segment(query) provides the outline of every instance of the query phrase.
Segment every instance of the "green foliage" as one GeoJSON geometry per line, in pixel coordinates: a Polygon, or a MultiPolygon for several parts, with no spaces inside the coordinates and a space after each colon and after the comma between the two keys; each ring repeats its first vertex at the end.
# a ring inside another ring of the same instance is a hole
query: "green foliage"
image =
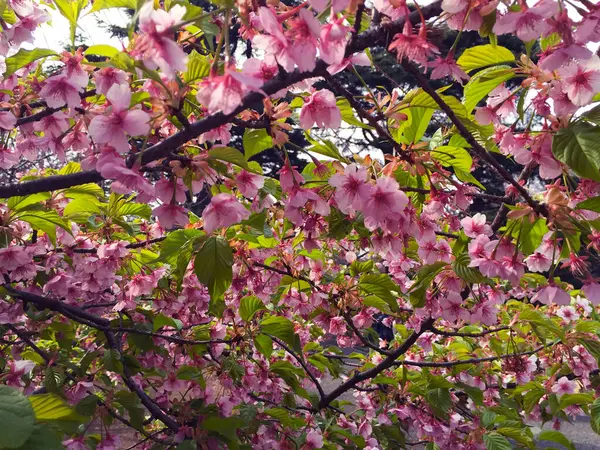
{"type": "Polygon", "coordinates": [[[6,70],[3,75],[3,78],[7,78],[18,70],[39,59],[57,55],[54,50],[40,48],[36,48],[31,50],[21,49],[15,54],[5,59],[6,66],[6,70]]]}
{"type": "Polygon", "coordinates": [[[595,126],[584,122],[575,122],[568,127],[560,129],[554,136],[553,140],[552,151],[555,157],[573,170],[577,175],[591,179],[596,181],[600,181],[600,149],[597,144],[600,140],[600,127],[595,126]]]}
{"type": "Polygon", "coordinates": [[[213,237],[207,239],[201,249],[196,255],[194,262],[194,269],[199,281],[206,285],[213,300],[221,298],[226,290],[231,285],[232,279],[233,254],[228,242],[221,237],[213,237]]]}
{"type": "Polygon", "coordinates": [[[458,58],[457,63],[462,69],[468,72],[476,69],[515,61],[515,58],[512,52],[505,47],[488,44],[473,47],[465,50],[462,55],[458,58]]]}
{"type": "Polygon", "coordinates": [[[506,81],[512,79],[515,75],[513,71],[507,66],[497,66],[482,70],[473,76],[464,89],[464,95],[465,97],[464,104],[467,111],[471,112],[475,107],[482,100],[494,89],[506,81]]]}
{"type": "Polygon", "coordinates": [[[267,133],[266,129],[245,129],[243,137],[243,144],[245,157],[247,161],[254,156],[268,149],[273,147],[272,137],[267,133]]]}
{"type": "Polygon", "coordinates": [[[209,58],[203,55],[199,54],[196,50],[192,50],[192,52],[188,55],[188,59],[187,70],[183,77],[186,84],[192,83],[202,79],[208,76],[210,72],[210,62],[209,58]]]}
{"type": "Polygon", "coordinates": [[[250,321],[258,311],[266,309],[262,301],[258,297],[254,296],[249,296],[241,299],[240,302],[239,313],[242,320],[246,321],[250,321]]]}
{"type": "Polygon", "coordinates": [[[35,412],[32,406],[28,399],[18,391],[8,386],[0,386],[0,422],[2,425],[2,431],[0,434],[0,448],[14,449],[22,446],[27,441],[34,431],[35,412]]]}
{"type": "Polygon", "coordinates": [[[483,440],[486,446],[487,450],[512,450],[512,447],[510,443],[505,437],[500,434],[496,432],[491,432],[483,436],[483,440]]]}
{"type": "Polygon", "coordinates": [[[400,290],[400,289],[387,274],[363,274],[360,279],[359,286],[362,291],[375,296],[386,302],[390,310],[394,311],[398,311],[397,294],[400,290]]]}

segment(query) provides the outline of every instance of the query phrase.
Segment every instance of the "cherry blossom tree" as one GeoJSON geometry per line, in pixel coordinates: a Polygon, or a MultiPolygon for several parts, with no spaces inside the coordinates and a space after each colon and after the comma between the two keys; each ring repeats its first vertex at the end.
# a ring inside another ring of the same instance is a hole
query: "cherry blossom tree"
{"type": "Polygon", "coordinates": [[[0,39],[2,59],[0,126],[1,210],[0,263],[3,279],[0,302],[0,449],[311,449],[391,449],[421,445],[429,449],[484,449],[535,448],[541,440],[575,448],[559,428],[579,416],[589,416],[591,429],[600,434],[600,283],[596,277],[600,250],[600,89],[600,6],[588,0],[494,1],[445,0],[419,4],[402,0],[308,2],[290,6],[280,2],[215,1],[204,8],[183,0],[156,2],[120,0],[9,0],[3,3],[0,39]],[[68,19],[72,44],[80,17],[114,7],[135,11],[124,48],[101,44],[61,53],[31,46],[36,28],[49,25],[51,9],[68,19]],[[389,91],[362,78],[356,65],[391,79],[373,59],[371,50],[389,51],[418,87],[389,91]],[[389,144],[389,153],[344,145],[344,135],[357,128],[389,144]],[[273,148],[283,161],[276,178],[267,176],[255,157],[273,148]],[[431,31],[447,28],[458,31],[449,52],[439,50],[431,31]],[[498,44],[498,36],[514,34],[524,43],[521,55],[498,44]],[[460,51],[460,39],[475,32],[488,42],[460,51]],[[233,126],[244,128],[243,151],[229,146],[233,126]],[[185,207],[208,191],[210,201],[198,215],[185,207]],[[287,152],[292,148],[309,162],[303,170],[293,165],[287,152]],[[472,174],[483,166],[495,177],[484,184],[472,174]],[[434,113],[445,117],[444,126],[427,134],[434,113]],[[289,134],[300,131],[310,145],[296,148],[289,134]],[[495,206],[490,215],[471,207],[478,199],[495,206]],[[540,421],[552,426],[534,437],[531,425],[540,421]],[[504,196],[485,192],[492,184],[504,187],[504,196]],[[231,43],[231,34],[248,45],[243,52],[231,43]],[[390,330],[385,340],[374,332],[376,324],[390,330]],[[435,89],[429,80],[444,80],[446,86],[435,89]],[[123,432],[138,441],[125,445],[123,432]],[[507,164],[522,168],[517,177],[507,164]]]}

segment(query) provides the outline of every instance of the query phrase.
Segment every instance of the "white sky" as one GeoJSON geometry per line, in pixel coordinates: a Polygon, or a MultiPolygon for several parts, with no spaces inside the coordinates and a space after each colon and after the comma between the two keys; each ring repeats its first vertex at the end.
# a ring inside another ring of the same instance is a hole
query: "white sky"
{"type": "MultiPolygon", "coordinates": [[[[129,23],[129,18],[124,9],[116,8],[104,10],[88,15],[83,11],[79,19],[77,34],[84,39],[85,44],[90,45],[107,44],[115,47],[121,50],[121,43],[119,39],[111,37],[109,32],[103,27],[98,24],[97,19],[101,19],[104,23],[109,24],[124,26],[129,23]]],[[[34,32],[34,44],[24,44],[23,48],[47,48],[59,52],[65,49],[66,45],[70,44],[70,23],[56,10],[52,10],[48,8],[52,17],[51,22],[43,25],[34,32]]]]}

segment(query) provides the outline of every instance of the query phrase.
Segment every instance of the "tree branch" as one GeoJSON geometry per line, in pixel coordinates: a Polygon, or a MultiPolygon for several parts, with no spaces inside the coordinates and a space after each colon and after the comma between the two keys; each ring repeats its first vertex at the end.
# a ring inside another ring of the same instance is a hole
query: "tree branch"
{"type": "Polygon", "coordinates": [[[403,68],[414,76],[417,83],[426,93],[430,95],[440,108],[443,110],[462,136],[471,146],[476,155],[486,162],[493,170],[514,187],[533,210],[540,215],[548,217],[549,213],[545,206],[539,203],[533,199],[524,187],[520,185],[504,167],[480,144],[457,116],[452,109],[429,84],[427,80],[413,64],[403,60],[402,64],[403,68]]]}
{"type": "Polygon", "coordinates": [[[422,323],[419,331],[414,331],[402,344],[399,348],[395,350],[383,361],[376,366],[366,371],[358,373],[340,385],[319,401],[318,409],[322,409],[326,407],[337,398],[344,393],[353,388],[360,382],[373,378],[383,371],[393,366],[396,360],[408,351],[417,340],[425,331],[429,330],[435,319],[428,318],[422,323]]]}

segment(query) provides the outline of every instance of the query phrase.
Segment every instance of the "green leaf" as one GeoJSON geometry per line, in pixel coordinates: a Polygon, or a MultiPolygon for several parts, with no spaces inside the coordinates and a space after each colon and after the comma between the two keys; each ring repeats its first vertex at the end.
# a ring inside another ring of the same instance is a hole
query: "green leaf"
{"type": "Polygon", "coordinates": [[[103,360],[103,364],[105,369],[113,372],[122,373],[123,369],[123,364],[121,360],[121,355],[117,350],[113,349],[107,349],[104,353],[103,360]]]}
{"type": "Polygon", "coordinates": [[[294,345],[295,337],[294,324],[287,318],[279,316],[266,316],[260,323],[262,332],[276,337],[291,345],[294,345]]]}
{"type": "Polygon", "coordinates": [[[536,437],[538,441],[550,441],[555,442],[561,445],[570,450],[576,450],[576,448],[570,440],[562,433],[558,431],[552,430],[544,430],[536,437]]]}
{"type": "Polygon", "coordinates": [[[195,272],[200,282],[207,286],[212,299],[219,299],[231,285],[232,278],[233,252],[226,240],[221,237],[213,237],[208,238],[196,256],[194,266],[195,272]]]}
{"type": "Polygon", "coordinates": [[[243,137],[243,143],[245,158],[248,160],[263,151],[273,147],[272,137],[267,133],[266,129],[245,129],[243,137]]]}
{"type": "Polygon", "coordinates": [[[127,202],[120,206],[116,213],[113,217],[134,216],[140,217],[149,220],[152,214],[152,208],[148,205],[139,203],[127,202]]]}
{"type": "Polygon", "coordinates": [[[236,439],[236,430],[244,425],[244,421],[237,417],[233,417],[221,418],[214,416],[209,416],[204,419],[200,424],[200,428],[208,431],[212,431],[224,436],[230,439],[236,439]]]}
{"type": "Polygon", "coordinates": [[[114,57],[115,55],[119,53],[119,50],[112,46],[104,44],[98,45],[93,45],[87,48],[84,52],[85,55],[93,55],[102,56],[110,58],[114,57]]]}
{"type": "Polygon", "coordinates": [[[370,295],[363,298],[362,302],[363,306],[368,307],[374,307],[384,313],[388,314],[392,314],[392,311],[390,307],[387,302],[378,297],[373,295],[370,295]]]}
{"type": "Polygon", "coordinates": [[[466,110],[470,113],[480,101],[486,97],[490,92],[504,82],[514,77],[515,76],[508,66],[500,66],[496,67],[491,67],[483,70],[474,75],[466,85],[464,89],[464,103],[466,110]]]}
{"type": "Polygon", "coordinates": [[[584,122],[578,122],[566,128],[561,129],[554,135],[552,147],[552,151],[555,157],[573,170],[577,175],[597,181],[600,181],[600,147],[597,145],[600,140],[600,127],[595,126],[584,122]]]}
{"type": "Polygon", "coordinates": [[[79,223],[85,223],[93,215],[101,215],[105,213],[101,206],[99,201],[92,197],[87,196],[83,196],[74,199],[64,208],[63,215],[79,223]]]}
{"type": "Polygon", "coordinates": [[[495,432],[491,432],[483,436],[483,440],[486,446],[487,450],[512,450],[512,447],[509,441],[503,436],[495,432]]]}
{"type": "Polygon", "coordinates": [[[155,332],[164,326],[173,328],[177,330],[181,330],[183,326],[182,322],[180,320],[169,317],[161,313],[154,318],[153,327],[153,331],[155,332]]]}
{"type": "Polygon", "coordinates": [[[18,70],[39,59],[50,56],[56,55],[56,51],[42,48],[37,48],[30,50],[28,50],[21,48],[17,53],[5,59],[6,66],[6,70],[3,76],[5,79],[7,78],[18,70]]]}
{"type": "Polygon", "coordinates": [[[201,230],[193,229],[182,229],[169,232],[166,238],[162,243],[160,251],[159,261],[166,263],[174,267],[177,263],[178,257],[181,253],[182,248],[186,246],[189,242],[193,242],[205,235],[201,230]]]}
{"type": "Polygon", "coordinates": [[[432,281],[441,270],[449,264],[442,261],[439,261],[430,265],[426,265],[420,268],[415,278],[415,282],[412,287],[410,293],[410,300],[412,305],[416,308],[422,307],[425,302],[425,295],[427,290],[430,286],[432,281]]]}
{"type": "Polygon", "coordinates": [[[470,172],[473,163],[471,155],[464,148],[449,146],[440,146],[433,150],[432,150],[431,154],[433,158],[439,161],[445,166],[450,166],[465,172],[470,172]]]}
{"type": "Polygon", "coordinates": [[[208,151],[209,156],[213,159],[231,163],[248,170],[248,164],[241,152],[234,148],[228,147],[217,147],[212,149],[208,151]]]}
{"type": "Polygon", "coordinates": [[[598,212],[600,212],[600,197],[592,197],[594,198],[589,198],[581,202],[576,205],[576,209],[581,209],[593,211],[598,212]]]}
{"type": "Polygon", "coordinates": [[[59,436],[49,425],[40,423],[33,426],[33,430],[27,441],[16,450],[64,450],[64,447],[59,436]]]}
{"type": "Polygon", "coordinates": [[[137,9],[137,4],[136,0],[94,0],[92,9],[90,10],[88,14],[91,14],[98,11],[111,8],[123,8],[135,10],[137,9]]]}
{"type": "Polygon", "coordinates": [[[13,449],[22,446],[32,434],[34,427],[35,414],[30,402],[25,396],[18,391],[8,386],[0,386],[0,422],[2,425],[2,432],[0,432],[0,448],[6,448],[13,449]]]}
{"type": "Polygon", "coordinates": [[[188,57],[187,71],[183,74],[184,82],[188,84],[204,78],[208,76],[210,72],[210,68],[211,64],[209,58],[200,54],[196,50],[192,50],[188,57]]]}
{"type": "Polygon", "coordinates": [[[512,52],[505,47],[488,44],[479,46],[472,47],[465,50],[462,55],[458,58],[457,63],[462,69],[468,72],[476,69],[499,64],[516,61],[512,52]]]}
{"type": "Polygon", "coordinates": [[[340,111],[343,121],[351,125],[367,129],[372,129],[372,127],[367,124],[363,123],[360,119],[355,116],[354,111],[349,102],[346,98],[341,98],[336,101],[336,104],[340,111]]]}
{"type": "Polygon", "coordinates": [[[559,402],[561,410],[572,405],[587,405],[593,402],[594,398],[593,394],[587,393],[578,393],[574,394],[565,394],[561,396],[559,402]]]}
{"type": "Polygon", "coordinates": [[[70,234],[71,230],[67,222],[63,218],[58,215],[56,211],[52,210],[50,211],[25,211],[25,213],[18,216],[18,219],[29,223],[33,229],[40,230],[47,234],[48,237],[55,246],[56,244],[56,230],[58,226],[70,234]]]}
{"type": "Polygon", "coordinates": [[[527,309],[520,313],[519,318],[522,321],[526,321],[546,329],[558,337],[564,337],[564,330],[557,325],[548,317],[544,314],[538,310],[531,309],[527,309]]]}
{"type": "Polygon", "coordinates": [[[600,435],[600,398],[597,398],[594,402],[590,408],[590,425],[592,429],[595,433],[600,435]]]}
{"type": "Polygon", "coordinates": [[[18,196],[12,197],[8,199],[7,206],[9,210],[14,211],[21,211],[26,209],[30,206],[47,200],[51,198],[51,194],[47,192],[39,193],[24,196],[18,196]]]}
{"type": "Polygon", "coordinates": [[[402,143],[408,144],[419,141],[424,135],[430,122],[432,116],[434,112],[434,109],[419,107],[411,107],[411,108],[406,111],[408,118],[405,126],[403,129],[400,139],[402,143]]]}
{"type": "Polygon", "coordinates": [[[254,344],[257,350],[266,357],[269,359],[273,351],[273,341],[271,337],[263,333],[257,335],[254,339],[254,344]]]}
{"type": "Polygon", "coordinates": [[[339,239],[343,238],[351,232],[352,228],[352,222],[338,209],[334,207],[331,207],[331,212],[327,218],[329,234],[332,238],[339,239]]]}
{"type": "Polygon", "coordinates": [[[29,397],[35,415],[36,421],[67,420],[81,420],[81,417],[75,414],[74,409],[69,406],[61,397],[55,394],[42,394],[40,395],[33,395],[29,397]]]}
{"type": "Polygon", "coordinates": [[[486,279],[480,272],[478,269],[469,267],[471,259],[467,253],[462,253],[456,257],[452,265],[454,271],[458,277],[470,283],[483,283],[486,279]]]}
{"type": "Polygon", "coordinates": [[[562,38],[560,34],[555,32],[547,36],[543,37],[541,37],[539,41],[540,43],[540,47],[542,51],[546,51],[549,48],[560,43],[562,38]]]}
{"type": "Polygon", "coordinates": [[[600,105],[598,105],[582,114],[581,117],[582,118],[597,125],[600,125],[600,105]]]}
{"type": "Polygon", "coordinates": [[[392,311],[398,311],[397,296],[393,293],[401,291],[399,287],[388,274],[366,274],[360,277],[359,285],[360,289],[369,294],[375,295],[385,301],[392,311]]]}
{"type": "Polygon", "coordinates": [[[341,154],[339,150],[331,141],[326,139],[318,140],[313,139],[308,131],[305,131],[305,138],[312,144],[310,148],[305,149],[310,152],[317,153],[322,155],[336,160],[345,162],[347,160],[341,154]]]}
{"type": "Polygon", "coordinates": [[[254,296],[249,296],[241,299],[240,303],[239,312],[240,317],[245,321],[250,321],[257,311],[261,310],[265,310],[266,308],[263,303],[258,297],[254,296]]]}

